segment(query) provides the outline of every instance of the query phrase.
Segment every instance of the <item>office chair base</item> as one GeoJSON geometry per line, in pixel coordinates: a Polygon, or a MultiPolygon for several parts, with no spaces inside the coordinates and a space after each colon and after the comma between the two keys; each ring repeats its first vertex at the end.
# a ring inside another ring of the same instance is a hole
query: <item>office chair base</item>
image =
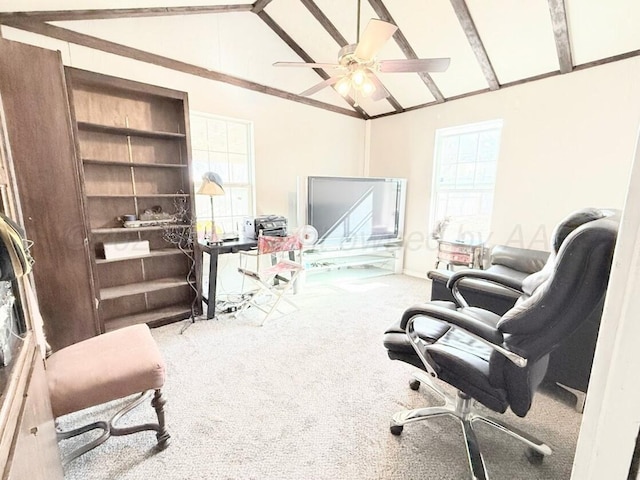
{"type": "Polygon", "coordinates": [[[158,450],[163,450],[170,444],[170,436],[165,425],[164,410],[165,400],[160,389],[154,391],[150,390],[142,393],[133,401],[120,410],[108,421],[99,421],[68,431],[57,431],[57,437],[58,441],[69,439],[96,429],[100,429],[104,431],[99,437],[76,449],[64,457],[63,462],[66,465],[80,456],[95,448],[103,443],[112,436],[118,436],[127,435],[144,431],[156,431],[157,447],[158,450]],[[150,423],[126,427],[117,427],[116,423],[120,421],[122,417],[134,409],[150,397],[152,393],[154,394],[151,404],[155,410],[158,419],[158,423],[150,423]]]}
{"type": "Polygon", "coordinates": [[[545,456],[551,455],[552,451],[549,446],[532,436],[513,427],[507,425],[493,418],[483,416],[473,412],[472,407],[474,400],[466,394],[459,392],[455,400],[449,398],[443,395],[426,376],[421,374],[417,381],[424,384],[443,397],[445,403],[441,406],[429,407],[403,411],[396,413],[392,418],[389,431],[394,435],[401,435],[405,424],[442,416],[450,416],[460,422],[464,437],[468,460],[472,475],[471,480],[488,480],[485,463],[481,453],[474,426],[477,421],[490,426],[524,443],[528,448],[527,457],[532,464],[540,464],[545,456]]]}
{"type": "Polygon", "coordinates": [[[556,385],[567,391],[576,397],[576,403],[575,408],[578,413],[583,413],[585,405],[586,399],[586,393],[574,388],[569,387],[559,382],[556,382],[556,385]]]}

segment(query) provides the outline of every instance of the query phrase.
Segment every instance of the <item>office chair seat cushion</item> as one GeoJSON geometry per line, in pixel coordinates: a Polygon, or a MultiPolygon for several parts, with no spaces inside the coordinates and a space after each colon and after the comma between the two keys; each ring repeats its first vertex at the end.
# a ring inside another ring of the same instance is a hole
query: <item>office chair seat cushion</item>
{"type": "Polygon", "coordinates": [[[47,359],[47,376],[53,413],[56,417],[147,390],[162,388],[165,377],[165,364],[147,325],[141,324],[117,330],[82,341],[58,351],[47,359]]]}
{"type": "MultiPolygon", "coordinates": [[[[425,343],[427,351],[435,363],[439,378],[465,392],[495,411],[504,412],[508,405],[506,395],[501,383],[493,384],[489,365],[492,349],[458,328],[453,328],[441,321],[422,315],[414,319],[414,330],[425,343]]],[[[424,369],[399,321],[386,330],[383,341],[390,358],[403,361],[424,369]]],[[[501,316],[475,307],[459,308],[452,302],[438,301],[431,303],[469,315],[491,326],[495,326],[501,316]]]]}

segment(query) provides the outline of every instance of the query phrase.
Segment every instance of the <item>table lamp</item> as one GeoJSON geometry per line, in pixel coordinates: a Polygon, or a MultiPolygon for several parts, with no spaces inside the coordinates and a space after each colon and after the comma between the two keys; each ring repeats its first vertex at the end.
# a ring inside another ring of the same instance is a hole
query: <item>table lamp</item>
{"type": "MultiPolygon", "coordinates": [[[[223,186],[223,182],[219,174],[212,172],[205,172],[202,178],[203,181],[200,187],[196,193],[200,195],[207,195],[210,197],[211,207],[211,236],[209,240],[210,243],[218,243],[218,240],[215,225],[214,217],[213,196],[224,195],[225,193],[223,186]]],[[[206,227],[205,229],[205,240],[206,238],[206,227]]]]}

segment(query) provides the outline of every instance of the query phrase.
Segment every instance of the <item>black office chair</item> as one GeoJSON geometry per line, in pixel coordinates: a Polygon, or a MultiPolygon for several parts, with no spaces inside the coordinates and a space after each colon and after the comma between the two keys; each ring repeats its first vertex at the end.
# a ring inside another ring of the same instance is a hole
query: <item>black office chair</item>
{"type": "MultiPolygon", "coordinates": [[[[550,352],[577,329],[598,305],[606,291],[619,222],[619,212],[610,210],[584,209],[572,214],[557,226],[552,235],[552,253],[543,269],[525,279],[516,305],[502,316],[466,304],[456,287],[457,282],[471,271],[455,273],[448,283],[458,304],[437,301],[416,305],[406,310],[401,320],[386,331],[384,341],[390,358],[404,361],[422,369],[410,385],[416,391],[422,383],[445,399],[444,406],[422,408],[396,413],[391,422],[391,434],[400,435],[405,424],[444,415],[452,416],[461,422],[473,479],[484,480],[488,478],[474,429],[475,422],[483,422],[527,444],[527,456],[532,463],[538,463],[552,451],[546,444],[497,420],[480,415],[472,410],[474,400],[497,412],[504,413],[509,407],[517,416],[524,417],[531,407],[534,394],[545,375],[550,352]],[[457,399],[447,398],[430,379],[437,378],[458,389],[457,399]]],[[[472,271],[471,275],[515,289],[521,288],[509,279],[481,271],[472,271]]]]}

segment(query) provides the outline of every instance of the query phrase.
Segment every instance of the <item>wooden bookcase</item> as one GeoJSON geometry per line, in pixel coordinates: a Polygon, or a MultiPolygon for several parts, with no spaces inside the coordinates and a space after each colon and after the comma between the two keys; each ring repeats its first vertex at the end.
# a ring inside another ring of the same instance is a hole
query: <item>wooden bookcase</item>
{"type": "Polygon", "coordinates": [[[188,234],[190,224],[180,223],[132,228],[123,227],[122,216],[129,214],[139,216],[151,210],[174,214],[181,206],[189,212],[194,204],[192,183],[190,179],[190,148],[188,126],[188,101],[185,93],[65,67],[65,72],[77,144],[80,180],[90,244],[89,252],[96,289],[98,315],[102,332],[138,323],[157,325],[190,317],[193,304],[197,310],[202,307],[195,300],[200,298],[200,261],[191,249],[182,250],[166,240],[167,229],[188,234]],[[107,242],[128,242],[149,241],[150,253],[127,258],[105,259],[102,246],[107,242]]]}

